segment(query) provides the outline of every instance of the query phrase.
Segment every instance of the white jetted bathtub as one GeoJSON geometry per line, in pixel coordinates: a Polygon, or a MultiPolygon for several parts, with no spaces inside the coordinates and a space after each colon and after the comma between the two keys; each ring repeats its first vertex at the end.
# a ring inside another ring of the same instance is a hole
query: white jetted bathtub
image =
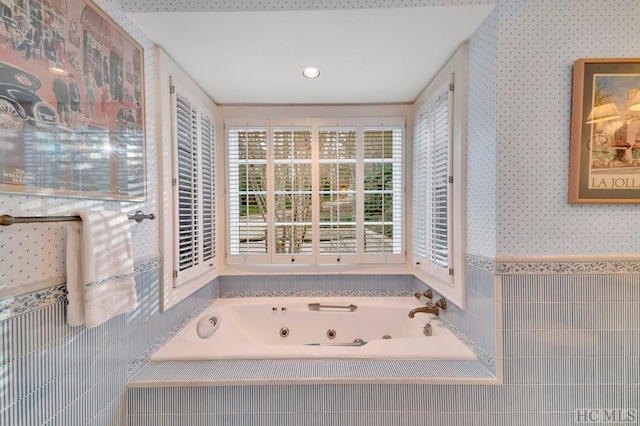
{"type": "Polygon", "coordinates": [[[414,318],[407,317],[411,309],[421,306],[414,297],[277,297],[273,298],[232,298],[218,299],[153,355],[150,361],[208,360],[231,359],[303,359],[326,358],[424,359],[475,360],[476,355],[453,334],[432,314],[416,313],[414,318]],[[425,335],[424,328],[430,322],[431,336],[425,335]]]}

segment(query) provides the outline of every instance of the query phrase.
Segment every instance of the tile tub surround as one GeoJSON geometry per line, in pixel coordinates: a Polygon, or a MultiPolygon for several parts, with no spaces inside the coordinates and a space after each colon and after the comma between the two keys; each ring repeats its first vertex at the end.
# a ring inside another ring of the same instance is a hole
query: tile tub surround
{"type": "MultiPolygon", "coordinates": [[[[496,289],[493,261],[478,256],[466,255],[466,262],[467,289],[466,298],[466,308],[462,310],[450,302],[445,310],[441,312],[441,319],[446,326],[473,350],[484,366],[495,374],[498,374],[496,362],[498,356],[496,334],[498,327],[496,314],[499,308],[496,303],[499,289],[496,289]]],[[[429,286],[419,279],[414,278],[414,292],[423,293],[429,286]]],[[[435,291],[433,301],[437,301],[441,296],[435,291]]],[[[422,302],[426,304],[426,299],[421,297],[422,302]]]]}
{"type": "MultiPolygon", "coordinates": [[[[430,360],[375,360],[371,359],[333,360],[267,360],[247,361],[239,360],[217,361],[189,361],[180,363],[156,362],[146,365],[129,383],[130,387],[179,386],[188,386],[195,383],[199,386],[228,384],[313,383],[333,383],[356,382],[366,383],[383,382],[392,383],[413,382],[430,383],[441,382],[490,383],[495,382],[495,365],[491,365],[494,353],[487,355],[461,330],[451,323],[450,328],[458,338],[474,350],[477,356],[484,355],[484,360],[464,361],[430,360]]],[[[406,296],[415,293],[415,279],[408,275],[371,276],[345,275],[314,276],[310,275],[279,275],[275,276],[245,276],[223,277],[218,278],[219,297],[338,296],[406,296]]]]}
{"type": "Polygon", "coordinates": [[[128,377],[139,364],[139,360],[157,340],[195,311],[210,304],[216,291],[215,284],[207,286],[176,307],[164,313],[159,312],[159,260],[154,259],[136,263],[136,286],[139,304],[134,312],[116,317],[93,330],[82,327],[71,328],[66,325],[64,288],[51,290],[59,296],[52,298],[30,296],[28,300],[33,301],[26,310],[5,309],[6,318],[0,321],[1,346],[0,351],[0,424],[9,426],[72,425],[121,425],[125,414],[125,390],[128,377]]]}
{"type": "Polygon", "coordinates": [[[634,274],[572,275],[525,274],[502,276],[500,305],[504,307],[500,332],[504,342],[504,376],[502,385],[418,384],[347,384],[173,387],[128,389],[128,426],[157,426],[244,425],[249,424],[272,425],[388,425],[392,424],[413,425],[437,424],[446,426],[477,425],[565,426],[573,424],[577,409],[629,408],[640,411],[640,276],[634,274]]]}
{"type": "Polygon", "coordinates": [[[266,275],[228,276],[219,278],[219,297],[261,297],[324,296],[405,296],[413,294],[413,277],[409,275],[359,275],[340,274],[336,275],[266,275]]]}

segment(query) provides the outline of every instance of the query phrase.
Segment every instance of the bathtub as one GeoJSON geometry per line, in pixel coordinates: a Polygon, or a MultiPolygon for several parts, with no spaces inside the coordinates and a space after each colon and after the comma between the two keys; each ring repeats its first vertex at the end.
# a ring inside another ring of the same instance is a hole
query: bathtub
{"type": "Polygon", "coordinates": [[[421,306],[414,297],[275,297],[271,298],[224,298],[215,300],[212,305],[188,324],[151,357],[151,361],[182,361],[252,359],[343,359],[347,358],[374,359],[414,359],[475,360],[477,356],[432,314],[417,313],[412,320],[408,316],[409,310],[421,306]],[[424,328],[430,322],[431,336],[425,335],[424,328]]]}

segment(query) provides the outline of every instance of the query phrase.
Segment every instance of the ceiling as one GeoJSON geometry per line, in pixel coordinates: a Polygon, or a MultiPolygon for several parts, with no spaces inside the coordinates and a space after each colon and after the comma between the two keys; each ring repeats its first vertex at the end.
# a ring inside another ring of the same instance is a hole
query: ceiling
{"type": "Polygon", "coordinates": [[[493,5],[469,6],[421,7],[381,9],[213,12],[175,12],[127,13],[131,20],[153,41],[168,53],[217,104],[353,104],[412,103],[458,47],[471,36],[492,10],[493,5]],[[310,81],[302,76],[302,68],[309,65],[318,66],[322,72],[319,78],[310,81]]]}

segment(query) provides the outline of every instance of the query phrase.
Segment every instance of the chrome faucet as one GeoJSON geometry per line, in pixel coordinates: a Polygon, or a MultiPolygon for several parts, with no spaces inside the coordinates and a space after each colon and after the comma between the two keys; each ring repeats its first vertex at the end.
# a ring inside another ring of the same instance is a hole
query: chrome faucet
{"type": "Polygon", "coordinates": [[[433,314],[439,317],[440,310],[446,310],[447,305],[445,299],[441,298],[435,304],[428,302],[427,306],[423,306],[416,308],[412,309],[408,314],[409,318],[414,318],[416,313],[424,313],[433,314]]]}

